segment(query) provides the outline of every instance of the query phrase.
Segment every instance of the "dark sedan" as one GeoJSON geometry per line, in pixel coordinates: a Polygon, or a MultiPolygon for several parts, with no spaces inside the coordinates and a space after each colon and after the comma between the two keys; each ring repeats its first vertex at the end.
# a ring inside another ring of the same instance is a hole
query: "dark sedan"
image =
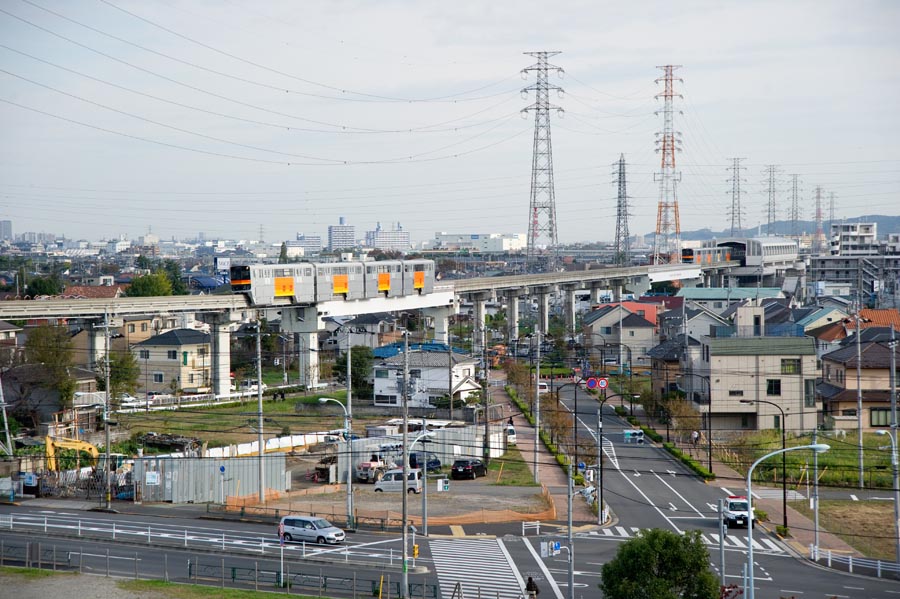
{"type": "Polygon", "coordinates": [[[476,459],[460,459],[453,462],[451,473],[451,478],[456,479],[460,479],[465,478],[474,479],[479,476],[487,476],[487,469],[483,461],[476,459]]]}

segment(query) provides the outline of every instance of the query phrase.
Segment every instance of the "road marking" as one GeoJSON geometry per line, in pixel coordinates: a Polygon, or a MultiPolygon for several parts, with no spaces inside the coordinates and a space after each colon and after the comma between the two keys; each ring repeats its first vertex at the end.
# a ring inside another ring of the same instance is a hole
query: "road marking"
{"type": "MultiPolygon", "coordinates": [[[[500,548],[507,560],[510,565],[515,564],[509,553],[502,540],[498,539],[497,538],[497,542],[500,548]]],[[[518,582],[520,590],[525,588],[525,583],[522,578],[522,577],[517,568],[512,568],[514,576],[515,576],[518,582]]]]}
{"type": "Polygon", "coordinates": [[[620,536],[626,537],[630,535],[629,534],[625,528],[621,526],[616,526],[615,529],[619,532],[620,536]]]}
{"type": "Polygon", "coordinates": [[[673,511],[677,511],[677,507],[671,502],[669,502],[670,510],[673,511]]]}
{"type": "Polygon", "coordinates": [[[450,525],[451,535],[455,537],[461,537],[465,536],[465,533],[463,527],[459,525],[450,525]]]}
{"type": "Polygon", "coordinates": [[[478,595],[500,599],[520,599],[524,588],[516,568],[504,546],[497,539],[429,539],[429,544],[442,596],[449,596],[459,583],[464,595],[471,596],[478,595]]]}
{"type": "Polygon", "coordinates": [[[703,514],[687,500],[675,489],[665,481],[658,474],[651,470],[651,473],[667,487],[673,492],[692,509],[699,515],[704,518],[707,517],[703,514]]]}
{"type": "Polygon", "coordinates": [[[854,494],[850,494],[850,496],[853,501],[857,501],[859,500],[858,497],[854,494]]]}
{"type": "Polygon", "coordinates": [[[798,594],[804,594],[804,592],[803,591],[789,590],[785,589],[781,589],[780,591],[781,593],[798,594]]]}
{"type": "Polygon", "coordinates": [[[564,599],[563,595],[558,585],[541,558],[527,538],[523,537],[522,539],[530,553],[531,553],[535,561],[544,574],[553,591],[558,599],[564,599]]]}
{"type": "Polygon", "coordinates": [[[634,477],[639,477],[642,475],[636,470],[634,470],[634,477]]]}
{"type": "Polygon", "coordinates": [[[734,494],[728,489],[724,487],[720,487],[721,490],[728,496],[733,496],[734,494]]]}
{"type": "Polygon", "coordinates": [[[672,470],[667,470],[667,474],[668,472],[672,477],[676,477],[676,471],[672,470]]]}
{"type": "Polygon", "coordinates": [[[857,587],[843,586],[843,588],[851,590],[863,590],[866,588],[862,587],[857,587]]]}
{"type": "Polygon", "coordinates": [[[618,471],[628,483],[632,485],[637,492],[644,498],[646,502],[654,508],[672,527],[678,534],[683,534],[683,531],[677,526],[674,523],[664,512],[664,511],[657,506],[623,471],[616,466],[618,471]]]}

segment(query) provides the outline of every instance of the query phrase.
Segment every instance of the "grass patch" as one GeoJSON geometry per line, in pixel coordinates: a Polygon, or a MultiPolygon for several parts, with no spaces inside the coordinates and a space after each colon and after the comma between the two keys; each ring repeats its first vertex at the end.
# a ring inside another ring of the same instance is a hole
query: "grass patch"
{"type": "MultiPolygon", "coordinates": [[[[117,419],[121,427],[129,431],[132,435],[153,431],[200,438],[208,442],[210,448],[257,440],[257,434],[255,430],[257,402],[255,398],[245,398],[243,403],[205,408],[192,408],[188,410],[140,412],[118,415],[117,419]]],[[[290,397],[283,401],[275,401],[267,396],[263,403],[267,434],[281,434],[285,428],[295,434],[299,433],[343,428],[343,413],[338,406],[320,407],[318,400],[323,394],[312,394],[307,396],[290,397]],[[315,409],[306,410],[307,404],[315,409]]],[[[356,417],[357,424],[372,418],[356,417]]],[[[337,395],[339,399],[343,397],[340,392],[328,396],[337,395]]]]}
{"type": "Polygon", "coordinates": [[[492,459],[488,468],[493,480],[491,484],[503,486],[540,486],[533,481],[533,475],[527,463],[519,450],[515,447],[508,447],[503,459],[497,458],[492,459]]]}
{"type": "Polygon", "coordinates": [[[45,570],[33,568],[13,567],[5,567],[0,568],[0,574],[7,575],[15,575],[29,580],[33,580],[47,578],[58,574],[71,575],[74,573],[62,572],[56,572],[49,570],[45,570]]]}
{"type": "MultiPolygon", "coordinates": [[[[138,580],[118,582],[119,588],[133,593],[146,592],[152,592],[156,595],[174,599],[206,599],[212,595],[221,599],[269,599],[273,596],[271,592],[231,589],[213,588],[206,586],[180,584],[162,581],[138,580]]],[[[290,596],[305,599],[312,599],[313,596],[294,594],[290,596]]]]}
{"type": "MultiPolygon", "coordinates": [[[[893,523],[893,502],[880,501],[820,500],[819,517],[820,527],[838,536],[854,548],[870,558],[892,561],[895,557],[896,528],[893,523]]],[[[789,501],[789,505],[812,520],[814,516],[807,501],[789,501]]]]}

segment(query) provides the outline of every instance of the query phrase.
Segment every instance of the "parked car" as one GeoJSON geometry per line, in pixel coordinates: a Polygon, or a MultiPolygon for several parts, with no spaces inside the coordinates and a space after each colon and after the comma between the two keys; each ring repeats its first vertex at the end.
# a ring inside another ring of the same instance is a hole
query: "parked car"
{"type": "Polygon", "coordinates": [[[513,425],[508,425],[506,433],[507,435],[507,444],[510,446],[514,446],[517,444],[517,440],[516,431],[513,425]]]}
{"type": "Polygon", "coordinates": [[[479,476],[487,476],[487,469],[483,461],[479,459],[459,459],[453,462],[451,473],[451,478],[456,479],[469,478],[473,480],[479,476]]]}
{"type": "MultiPolygon", "coordinates": [[[[404,489],[402,469],[392,469],[384,473],[382,479],[376,482],[374,492],[400,492],[404,489]]],[[[407,493],[422,493],[422,484],[421,471],[417,469],[413,470],[409,470],[407,480],[405,487],[407,493]]]]}
{"type": "MultiPolygon", "coordinates": [[[[437,472],[441,470],[442,464],[437,455],[431,452],[427,452],[427,459],[426,470],[429,472],[437,472]]],[[[409,452],[409,462],[410,468],[422,468],[422,461],[426,459],[426,455],[421,452],[409,452]]]]}
{"type": "Polygon", "coordinates": [[[336,544],[345,540],[345,532],[328,521],[322,518],[301,516],[286,516],[281,519],[279,528],[283,533],[284,542],[298,541],[313,542],[320,544],[336,544]]]}

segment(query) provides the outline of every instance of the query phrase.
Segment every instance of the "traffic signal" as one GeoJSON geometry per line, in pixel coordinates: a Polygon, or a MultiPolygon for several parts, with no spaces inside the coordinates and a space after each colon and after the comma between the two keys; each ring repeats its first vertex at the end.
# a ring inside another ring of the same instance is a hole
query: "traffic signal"
{"type": "Polygon", "coordinates": [[[413,558],[418,558],[419,552],[419,548],[418,544],[414,544],[412,547],[412,554],[413,558]]]}

